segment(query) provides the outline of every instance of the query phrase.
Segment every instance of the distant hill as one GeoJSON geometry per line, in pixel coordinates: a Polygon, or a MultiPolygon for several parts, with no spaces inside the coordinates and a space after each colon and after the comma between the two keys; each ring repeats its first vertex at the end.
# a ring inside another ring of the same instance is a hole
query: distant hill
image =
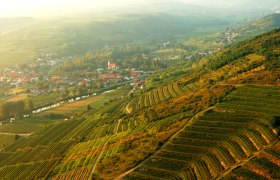
{"type": "Polygon", "coordinates": [[[269,15],[252,23],[251,26],[256,28],[259,29],[274,29],[278,27],[280,27],[280,13],[274,13],[276,14],[269,15]]]}
{"type": "Polygon", "coordinates": [[[0,34],[1,36],[1,32],[10,30],[14,30],[25,26],[30,24],[36,22],[36,20],[32,18],[24,17],[19,17],[17,18],[0,18],[0,34]]]}
{"type": "MultiPolygon", "coordinates": [[[[24,62],[32,60],[41,53],[55,52],[62,56],[73,55],[79,55],[91,50],[103,48],[106,46],[112,46],[138,42],[155,42],[173,40],[176,36],[185,37],[192,37],[200,34],[195,32],[198,29],[212,28],[212,30],[227,25],[227,22],[216,18],[203,17],[199,16],[182,16],[163,14],[157,14],[153,15],[115,15],[108,17],[75,18],[66,18],[58,20],[46,21],[41,21],[31,26],[25,27],[17,31],[2,36],[0,40],[0,54],[0,66],[7,65],[11,63],[24,62]]],[[[203,33],[207,33],[207,30],[199,32],[203,33]]]]}
{"type": "Polygon", "coordinates": [[[265,17],[252,22],[247,25],[244,26],[244,30],[240,36],[238,37],[241,39],[247,38],[249,37],[253,37],[257,35],[259,35],[266,32],[280,27],[280,13],[274,13],[276,14],[272,14],[265,17]]]}

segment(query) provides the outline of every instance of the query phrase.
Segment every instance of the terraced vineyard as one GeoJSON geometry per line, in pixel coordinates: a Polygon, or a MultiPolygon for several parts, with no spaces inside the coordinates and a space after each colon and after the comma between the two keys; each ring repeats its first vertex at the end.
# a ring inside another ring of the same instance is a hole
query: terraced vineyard
{"type": "Polygon", "coordinates": [[[196,90],[200,87],[200,83],[195,83],[189,84],[186,86],[180,85],[180,83],[176,82],[174,82],[160,88],[155,89],[146,93],[139,97],[135,98],[132,102],[128,104],[127,109],[130,112],[143,109],[144,108],[162,103],[163,103],[173,98],[178,97],[189,92],[192,92],[196,90]]]}
{"type": "MultiPolygon", "coordinates": [[[[246,161],[251,160],[245,167],[254,166],[256,171],[258,171],[257,167],[262,167],[264,172],[268,172],[271,166],[274,170],[270,177],[274,179],[280,179],[279,168],[279,152],[269,149],[274,144],[279,141],[272,129],[268,124],[266,117],[271,116],[276,116],[280,114],[280,87],[275,87],[242,86],[222,103],[204,113],[193,118],[191,123],[189,124],[180,131],[157,152],[124,178],[127,179],[156,179],[160,178],[183,179],[204,179],[221,178],[226,172],[231,171],[233,167],[237,167],[246,161]],[[260,158],[256,157],[256,153],[265,154],[265,158],[260,158]]],[[[242,167],[234,169],[231,176],[238,177],[248,177],[255,172],[250,172],[242,167]]],[[[261,176],[266,179],[265,175],[260,172],[253,177],[261,176]]]]}
{"type": "Polygon", "coordinates": [[[22,138],[16,143],[8,146],[0,152],[0,179],[14,179],[18,178],[22,179],[37,178],[66,179],[70,177],[75,179],[88,178],[94,174],[96,165],[101,166],[103,161],[112,157],[124,149],[123,144],[128,142],[135,137],[146,136],[142,131],[150,131],[147,134],[160,131],[172,126],[175,123],[182,122],[184,124],[188,115],[183,113],[172,116],[152,122],[146,121],[140,121],[134,118],[124,119],[116,119],[118,115],[124,113],[128,99],[120,99],[112,102],[98,110],[94,110],[94,115],[91,115],[91,112],[80,117],[50,125],[37,132],[28,138],[22,138]]]}
{"type": "MultiPolygon", "coordinates": [[[[56,172],[57,169],[59,173],[61,173],[69,171],[76,167],[83,165],[86,167],[91,164],[94,159],[96,153],[92,149],[98,150],[103,144],[101,139],[112,133],[114,124],[109,122],[113,121],[109,118],[101,122],[100,122],[98,117],[94,118],[85,116],[80,117],[63,122],[59,122],[49,126],[37,132],[28,138],[22,138],[17,142],[7,147],[0,152],[0,179],[8,179],[23,178],[30,179],[27,177],[45,178],[56,172]],[[78,150],[80,154],[76,155],[78,157],[70,157],[71,161],[64,163],[65,159],[64,156],[68,157],[66,151],[75,155],[75,145],[79,144],[79,148],[78,150]],[[85,163],[81,160],[75,164],[76,160],[82,157],[81,151],[85,153],[84,157],[85,163]],[[90,153],[88,153],[87,147],[90,146],[90,153]],[[99,130],[104,129],[104,132],[99,130]],[[95,139],[92,142],[91,139],[95,139]],[[84,163],[82,164],[76,164],[78,163],[84,163]]],[[[106,107],[106,111],[110,107],[112,112],[119,113],[124,109],[120,108],[115,108],[124,100],[118,100],[113,102],[111,106],[106,107]]],[[[86,169],[78,169],[78,171],[86,173],[86,169]]],[[[103,111],[102,107],[99,111],[103,111]]]]}
{"type": "Polygon", "coordinates": [[[279,142],[270,148],[263,151],[256,156],[250,159],[250,161],[246,162],[244,166],[240,166],[235,169],[225,176],[225,179],[279,179],[280,175],[280,171],[279,168],[280,164],[279,160],[280,156],[280,144],[279,142]]]}

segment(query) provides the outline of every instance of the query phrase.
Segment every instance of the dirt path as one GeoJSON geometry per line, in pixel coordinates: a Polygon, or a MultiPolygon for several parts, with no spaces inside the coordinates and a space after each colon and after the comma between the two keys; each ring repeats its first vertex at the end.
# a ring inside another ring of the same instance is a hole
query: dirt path
{"type": "MultiPolygon", "coordinates": [[[[94,173],[97,165],[101,158],[104,152],[105,148],[109,142],[109,141],[113,135],[111,135],[105,142],[103,146],[102,147],[102,148],[95,161],[92,167],[90,175],[88,179],[89,180],[91,180],[94,173]]],[[[114,130],[114,134],[117,134],[119,127],[122,121],[121,119],[119,120],[118,121],[114,130]]]]}
{"type": "Polygon", "coordinates": [[[94,163],[92,167],[90,175],[88,179],[88,180],[92,180],[92,177],[96,168],[97,164],[102,156],[106,146],[107,146],[108,142],[108,140],[111,138],[108,138],[108,139],[103,146],[94,163]]]}
{"type": "Polygon", "coordinates": [[[25,136],[29,136],[33,134],[31,133],[27,134],[15,133],[8,133],[0,132],[0,135],[14,135],[25,136]]]}
{"type": "Polygon", "coordinates": [[[126,109],[127,113],[130,114],[131,112],[129,109],[129,108],[127,104],[126,109]]]}
{"type": "Polygon", "coordinates": [[[120,125],[122,121],[123,120],[119,119],[116,127],[114,131],[114,133],[115,135],[118,131],[120,125]]]}

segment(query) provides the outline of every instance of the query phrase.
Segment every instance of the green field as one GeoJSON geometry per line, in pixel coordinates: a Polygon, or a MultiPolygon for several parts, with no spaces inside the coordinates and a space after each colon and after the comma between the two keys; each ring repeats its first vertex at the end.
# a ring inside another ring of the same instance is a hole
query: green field
{"type": "Polygon", "coordinates": [[[110,92],[101,93],[103,94],[97,96],[82,100],[71,103],[66,103],[62,105],[61,106],[47,111],[42,113],[43,114],[51,114],[51,113],[55,114],[66,115],[70,115],[87,110],[87,106],[90,105],[90,106],[93,110],[97,110],[103,106],[107,103],[114,100],[119,99],[126,96],[130,90],[131,89],[127,89],[121,88],[123,89],[108,91],[110,92]]]}
{"type": "Polygon", "coordinates": [[[53,119],[50,119],[47,117],[35,115],[32,116],[27,118],[20,119],[16,119],[13,123],[8,123],[1,126],[0,127],[0,133],[5,133],[22,134],[27,134],[32,133],[37,130],[55,122],[53,119]]]}

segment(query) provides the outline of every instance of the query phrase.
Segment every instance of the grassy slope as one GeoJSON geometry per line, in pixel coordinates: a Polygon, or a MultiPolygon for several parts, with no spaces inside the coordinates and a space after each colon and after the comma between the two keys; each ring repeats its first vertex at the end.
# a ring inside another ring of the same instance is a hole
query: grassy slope
{"type": "Polygon", "coordinates": [[[244,31],[238,38],[242,40],[243,38],[243,40],[249,37],[253,37],[257,35],[259,35],[266,32],[280,27],[280,14],[279,13],[275,14],[269,15],[263,18],[262,18],[250,23],[249,25],[245,26],[246,28],[244,31]]]}

